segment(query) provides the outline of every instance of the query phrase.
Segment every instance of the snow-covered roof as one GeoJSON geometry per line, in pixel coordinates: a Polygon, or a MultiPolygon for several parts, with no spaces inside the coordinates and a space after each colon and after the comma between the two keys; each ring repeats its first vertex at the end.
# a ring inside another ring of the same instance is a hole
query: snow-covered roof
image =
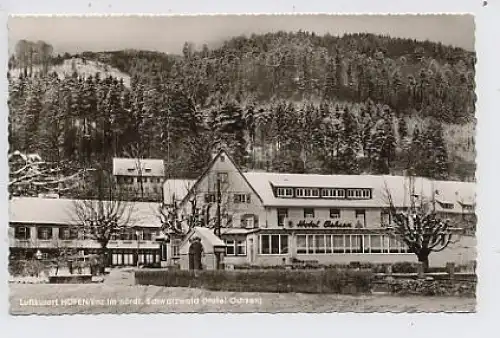
{"type": "MultiPolygon", "coordinates": [[[[262,199],[264,205],[278,207],[302,207],[306,206],[317,207],[361,207],[365,208],[376,207],[387,207],[389,203],[389,192],[395,207],[407,207],[410,203],[410,178],[402,176],[376,175],[329,175],[307,174],[293,174],[258,172],[247,172],[243,174],[262,199]],[[361,188],[372,189],[372,199],[347,199],[279,198],[274,196],[273,187],[332,188],[361,188]]],[[[447,212],[463,212],[459,201],[475,201],[475,184],[467,182],[432,181],[426,178],[414,177],[414,194],[429,201],[433,199],[442,198],[453,202],[456,206],[452,209],[442,209],[447,212]]],[[[439,212],[439,206],[436,207],[439,212]]]]}
{"type": "Polygon", "coordinates": [[[164,160],[160,159],[148,159],[126,158],[113,158],[113,175],[118,176],[125,176],[164,177],[165,171],[164,160]],[[139,172],[138,168],[141,168],[141,172],[139,172]]]}
{"type": "Polygon", "coordinates": [[[195,227],[190,230],[188,235],[183,239],[181,246],[187,244],[190,238],[197,236],[201,238],[202,245],[205,247],[225,246],[225,243],[218,237],[214,234],[213,229],[202,227],[195,227]]]}
{"type": "MultiPolygon", "coordinates": [[[[31,224],[44,225],[74,225],[80,222],[75,212],[77,200],[68,199],[38,198],[36,197],[14,197],[9,202],[9,223],[31,224]]],[[[134,227],[148,227],[159,228],[161,225],[158,215],[159,203],[135,202],[122,202],[125,203],[130,203],[130,205],[124,205],[126,217],[130,215],[130,220],[127,225],[134,227]]]]}
{"type": "Polygon", "coordinates": [[[164,203],[168,205],[172,205],[174,201],[181,201],[187,194],[189,190],[194,184],[197,180],[177,179],[169,179],[165,181],[163,186],[164,196],[164,203]]]}

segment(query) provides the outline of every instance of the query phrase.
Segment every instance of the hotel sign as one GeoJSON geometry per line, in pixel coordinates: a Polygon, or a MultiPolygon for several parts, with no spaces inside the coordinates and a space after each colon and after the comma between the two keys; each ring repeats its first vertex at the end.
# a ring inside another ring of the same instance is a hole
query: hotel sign
{"type": "Polygon", "coordinates": [[[326,228],[352,228],[355,226],[351,223],[347,222],[334,221],[328,220],[321,222],[323,221],[312,221],[300,220],[294,225],[292,221],[289,221],[288,223],[290,227],[305,228],[317,228],[321,227],[326,228]]]}

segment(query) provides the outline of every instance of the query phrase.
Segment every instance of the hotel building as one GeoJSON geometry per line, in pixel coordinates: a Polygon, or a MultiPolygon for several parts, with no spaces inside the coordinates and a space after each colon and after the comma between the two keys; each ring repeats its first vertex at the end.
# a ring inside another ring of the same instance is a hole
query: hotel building
{"type": "MultiPolygon", "coordinates": [[[[221,237],[226,247],[224,261],[225,265],[278,265],[304,261],[312,261],[323,264],[348,263],[352,261],[382,262],[416,261],[414,253],[408,253],[406,246],[387,234],[387,226],[390,222],[389,205],[389,195],[397,209],[405,209],[410,206],[411,200],[428,205],[444,218],[449,219],[455,229],[475,225],[475,184],[466,182],[433,181],[417,177],[360,175],[322,175],[257,172],[242,172],[226,152],[221,151],[214,158],[205,172],[192,186],[179,204],[181,218],[194,213],[203,214],[208,227],[213,227],[217,219],[217,199],[220,195],[221,237]],[[192,210],[195,199],[196,211],[192,210]]],[[[460,263],[475,259],[472,236],[465,242],[460,240],[442,252],[430,256],[431,264],[444,264],[450,260],[460,263]],[[452,249],[459,254],[449,254],[452,249]]],[[[214,250],[208,246],[203,248],[207,253],[214,250]]],[[[187,251],[182,247],[175,252],[187,251]]]]}

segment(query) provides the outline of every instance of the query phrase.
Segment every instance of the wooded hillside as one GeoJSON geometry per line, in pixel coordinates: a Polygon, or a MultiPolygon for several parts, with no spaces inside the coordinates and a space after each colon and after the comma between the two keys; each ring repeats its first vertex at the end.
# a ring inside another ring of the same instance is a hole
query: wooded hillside
{"type": "Polygon", "coordinates": [[[124,156],[131,146],[139,146],[143,157],[165,158],[169,177],[195,177],[206,167],[212,149],[227,147],[241,166],[251,169],[294,172],[337,173],[399,173],[412,167],[417,174],[440,179],[473,179],[475,170],[474,128],[474,75],[475,55],[471,52],[434,43],[363,34],[353,34],[340,37],[316,35],[304,32],[278,33],[232,38],[213,50],[205,45],[198,49],[190,43],[185,43],[182,56],[135,50],[52,57],[52,64],[59,64],[72,57],[114,68],[130,76],[130,85],[112,76],[102,76],[102,71],[79,73],[77,68],[71,76],[61,76],[45,66],[38,72],[30,71],[29,60],[19,51],[10,59],[9,96],[9,137],[11,148],[28,152],[38,152],[50,161],[59,161],[76,166],[109,165],[112,156],[124,156]]]}

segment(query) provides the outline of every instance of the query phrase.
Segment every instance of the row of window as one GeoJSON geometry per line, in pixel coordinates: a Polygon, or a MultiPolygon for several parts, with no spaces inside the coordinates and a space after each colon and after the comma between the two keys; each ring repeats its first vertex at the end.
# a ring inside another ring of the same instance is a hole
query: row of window
{"type": "Polygon", "coordinates": [[[296,235],[296,246],[297,254],[319,254],[342,253],[407,253],[408,249],[402,242],[391,236],[385,235],[350,235],[346,234],[332,235],[296,235]]]}
{"type": "MultiPolygon", "coordinates": [[[[347,234],[333,235],[327,235],[319,234],[317,235],[296,235],[296,250],[297,254],[323,254],[346,253],[408,253],[408,249],[402,242],[391,236],[385,235],[351,235],[347,234]]],[[[259,254],[288,254],[288,235],[260,235],[260,241],[259,254]]]]}
{"type": "MultiPolygon", "coordinates": [[[[278,226],[284,226],[285,220],[288,216],[288,208],[277,208],[278,226]]],[[[315,218],[316,214],[314,208],[303,208],[303,214],[305,219],[315,218]]],[[[341,219],[341,210],[337,208],[330,208],[329,213],[330,211],[330,219],[341,219]]],[[[365,224],[365,209],[356,209],[355,214],[356,218],[363,224],[365,224]]]]}
{"type": "MultiPolygon", "coordinates": [[[[125,232],[121,234],[112,235],[110,240],[137,240],[137,239],[150,241],[155,233],[150,231],[139,231],[138,233],[135,231],[131,231],[129,232],[125,232]]],[[[77,228],[61,227],[60,226],[58,238],[62,240],[74,240],[79,238],[79,232],[77,228]]],[[[27,240],[31,239],[31,234],[30,227],[22,226],[15,226],[14,229],[14,238],[22,240],[27,240]]],[[[53,229],[52,227],[37,227],[37,239],[42,240],[50,240],[54,238],[53,229]]]]}
{"type": "Polygon", "coordinates": [[[112,253],[111,258],[111,264],[114,266],[118,266],[122,265],[127,266],[131,266],[139,264],[149,264],[158,263],[160,260],[160,255],[155,253],[133,253],[127,252],[129,253],[112,253]]]}
{"type": "Polygon", "coordinates": [[[163,178],[162,177],[158,177],[130,176],[118,176],[116,177],[118,185],[119,184],[123,184],[144,183],[157,183],[161,184],[163,182],[163,178]]]}
{"type": "Polygon", "coordinates": [[[293,188],[277,187],[276,190],[276,196],[283,198],[290,198],[294,197],[301,198],[329,198],[342,199],[346,198],[351,199],[372,199],[372,193],[371,189],[365,188],[353,188],[349,189],[333,188],[293,188]]]}
{"type": "MultiPolygon", "coordinates": [[[[233,196],[233,202],[236,204],[246,204],[251,203],[251,194],[237,193],[236,192],[233,196]]],[[[217,197],[215,193],[206,193],[204,196],[205,203],[216,203],[217,201],[217,197]]]]}

